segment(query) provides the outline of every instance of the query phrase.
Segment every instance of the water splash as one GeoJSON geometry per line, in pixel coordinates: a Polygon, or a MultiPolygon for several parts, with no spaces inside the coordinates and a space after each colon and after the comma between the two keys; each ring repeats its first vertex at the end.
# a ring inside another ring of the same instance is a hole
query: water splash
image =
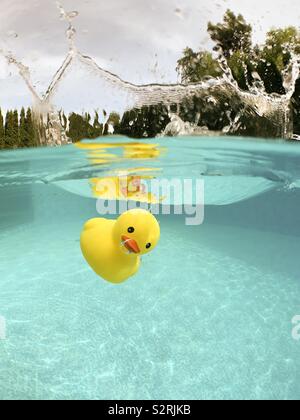
{"type": "Polygon", "coordinates": [[[12,52],[8,51],[7,52],[2,49],[0,49],[0,54],[2,54],[7,61],[9,65],[14,65],[17,69],[21,77],[24,81],[30,92],[32,96],[34,103],[40,103],[41,99],[36,91],[33,84],[31,80],[30,69],[19,61],[13,56],[12,52]]]}
{"type": "MultiPolygon", "coordinates": [[[[113,87],[126,93],[129,102],[137,109],[147,106],[162,104],[166,106],[177,105],[179,110],[180,104],[190,98],[206,98],[207,104],[218,103],[220,94],[230,102],[230,98],[234,97],[239,98],[244,107],[233,118],[229,109],[225,112],[229,124],[223,127],[223,133],[235,133],[245,124],[242,120],[243,112],[256,118],[264,118],[272,122],[274,126],[278,126],[277,135],[288,138],[292,135],[290,103],[295,90],[296,82],[299,77],[300,63],[300,57],[293,55],[291,62],[283,73],[283,83],[286,95],[267,94],[263,82],[257,73],[252,73],[253,83],[248,83],[248,70],[245,65],[245,73],[248,86],[248,91],[241,90],[230,69],[222,51],[218,51],[218,61],[223,73],[222,77],[193,84],[159,84],[137,85],[124,80],[117,75],[100,67],[94,59],[78,50],[76,43],[76,29],[74,25],[74,19],[79,15],[78,11],[67,12],[61,3],[56,2],[60,14],[60,18],[67,23],[66,37],[69,48],[67,55],[52,79],[46,91],[41,97],[37,92],[31,80],[30,69],[15,58],[12,53],[0,49],[0,53],[4,56],[9,64],[15,66],[32,95],[34,109],[44,120],[46,115],[51,122],[52,131],[51,135],[46,131],[48,138],[45,142],[49,144],[54,142],[58,144],[67,142],[67,138],[63,129],[59,123],[60,119],[58,114],[53,105],[55,95],[64,79],[74,64],[78,62],[82,64],[113,87]]],[[[198,127],[201,122],[201,112],[195,112],[197,122],[183,121],[180,116],[170,112],[171,125],[166,128],[165,133],[172,131],[178,134],[195,133],[203,131],[203,127],[198,127]]]]}

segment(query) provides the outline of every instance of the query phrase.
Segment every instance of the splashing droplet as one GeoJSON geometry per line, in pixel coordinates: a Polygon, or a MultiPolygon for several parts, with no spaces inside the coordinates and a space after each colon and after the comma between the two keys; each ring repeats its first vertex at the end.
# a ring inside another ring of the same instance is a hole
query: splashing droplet
{"type": "Polygon", "coordinates": [[[11,30],[7,32],[7,36],[11,38],[18,38],[18,35],[15,31],[11,30]]]}
{"type": "Polygon", "coordinates": [[[73,19],[77,17],[78,17],[79,13],[78,11],[72,11],[68,13],[67,14],[67,18],[69,19],[73,19]]]}
{"type": "Polygon", "coordinates": [[[181,19],[183,19],[183,12],[181,8],[177,7],[174,11],[178,18],[179,17],[181,19]]]}

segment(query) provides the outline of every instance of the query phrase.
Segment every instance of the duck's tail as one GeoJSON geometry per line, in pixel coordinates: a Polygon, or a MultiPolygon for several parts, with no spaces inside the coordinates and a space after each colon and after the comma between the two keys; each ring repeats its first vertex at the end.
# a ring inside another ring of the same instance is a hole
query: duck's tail
{"type": "Polygon", "coordinates": [[[100,218],[93,218],[95,219],[91,219],[85,223],[83,230],[86,231],[94,228],[98,224],[100,220],[103,220],[100,218]]]}

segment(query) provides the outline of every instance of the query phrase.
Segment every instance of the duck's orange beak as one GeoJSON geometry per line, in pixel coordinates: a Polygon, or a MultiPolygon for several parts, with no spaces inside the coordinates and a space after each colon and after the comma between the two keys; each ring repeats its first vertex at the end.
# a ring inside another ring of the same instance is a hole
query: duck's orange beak
{"type": "Polygon", "coordinates": [[[136,241],[135,240],[123,235],[122,238],[122,240],[126,249],[131,252],[136,254],[140,253],[140,250],[138,245],[136,241]]]}

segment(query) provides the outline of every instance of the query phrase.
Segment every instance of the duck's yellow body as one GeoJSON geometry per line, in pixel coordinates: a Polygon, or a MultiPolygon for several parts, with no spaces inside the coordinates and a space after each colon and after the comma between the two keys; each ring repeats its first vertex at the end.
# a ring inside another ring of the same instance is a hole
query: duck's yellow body
{"type": "Polygon", "coordinates": [[[81,246],[82,252],[87,262],[96,273],[105,280],[112,283],[122,283],[137,273],[140,266],[140,256],[150,252],[158,243],[160,236],[160,230],[158,222],[152,214],[144,210],[136,209],[127,212],[122,215],[116,220],[109,220],[102,218],[92,219],[85,224],[81,237],[81,246]]]}

